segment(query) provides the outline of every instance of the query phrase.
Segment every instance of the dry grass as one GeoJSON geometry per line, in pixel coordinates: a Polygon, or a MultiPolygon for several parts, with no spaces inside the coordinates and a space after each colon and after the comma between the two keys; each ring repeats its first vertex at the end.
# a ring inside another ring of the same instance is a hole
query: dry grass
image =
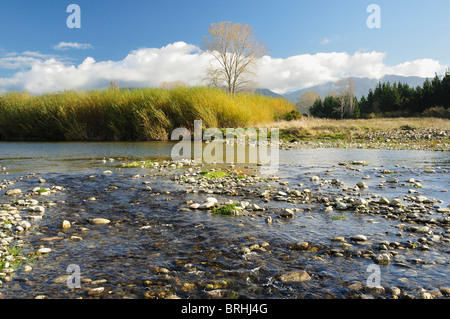
{"type": "Polygon", "coordinates": [[[352,140],[363,140],[372,132],[377,132],[381,133],[398,130],[429,129],[450,130],[450,120],[437,118],[389,118],[367,119],[348,119],[340,120],[305,117],[294,121],[277,121],[270,124],[267,128],[280,128],[280,138],[288,141],[292,140],[313,139],[352,140]]]}
{"type": "Polygon", "coordinates": [[[437,118],[389,118],[367,119],[346,119],[342,120],[328,119],[324,119],[309,117],[303,117],[302,119],[291,121],[279,121],[271,123],[268,127],[271,128],[277,128],[285,130],[293,129],[302,130],[312,135],[319,133],[327,133],[358,132],[371,130],[384,131],[395,129],[401,129],[405,127],[417,128],[450,130],[450,120],[437,118]]]}
{"type": "Polygon", "coordinates": [[[15,139],[32,140],[166,140],[175,128],[184,127],[192,129],[195,120],[202,120],[204,127],[232,128],[264,125],[293,110],[295,106],[284,99],[271,98],[258,95],[240,94],[231,95],[221,90],[204,87],[179,87],[171,89],[154,88],[133,90],[111,90],[67,91],[36,96],[14,92],[0,95],[0,139],[7,140],[15,139]]]}

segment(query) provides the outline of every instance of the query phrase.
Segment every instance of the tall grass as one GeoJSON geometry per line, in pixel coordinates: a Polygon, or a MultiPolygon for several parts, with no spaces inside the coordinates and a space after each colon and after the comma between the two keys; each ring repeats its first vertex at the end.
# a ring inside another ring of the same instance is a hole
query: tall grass
{"type": "Polygon", "coordinates": [[[249,94],[239,94],[231,95],[221,90],[204,87],[179,87],[171,89],[155,88],[129,90],[110,90],[66,91],[35,96],[25,93],[7,93],[0,96],[0,140],[164,140],[168,139],[173,129],[180,127],[193,128],[194,120],[202,120],[204,127],[246,127],[270,123],[276,118],[293,110],[295,106],[285,100],[249,94]]]}

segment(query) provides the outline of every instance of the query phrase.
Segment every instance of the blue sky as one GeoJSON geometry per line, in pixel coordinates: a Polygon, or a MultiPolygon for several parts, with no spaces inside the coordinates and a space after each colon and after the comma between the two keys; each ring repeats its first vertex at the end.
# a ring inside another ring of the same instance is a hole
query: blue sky
{"type": "MultiPolygon", "coordinates": [[[[238,22],[252,25],[259,38],[268,46],[270,59],[262,63],[261,84],[280,92],[325,81],[343,74],[359,76],[396,72],[402,75],[424,75],[428,69],[431,75],[450,65],[450,0],[417,1],[345,0],[287,1],[245,0],[213,1],[197,0],[193,1],[91,0],[19,0],[3,0],[0,5],[0,91],[19,89],[40,91],[51,90],[50,86],[34,83],[32,78],[42,72],[51,78],[53,82],[69,81],[70,77],[58,73],[73,71],[71,76],[78,77],[80,65],[88,58],[92,58],[83,70],[90,69],[89,77],[97,76],[98,82],[81,81],[81,75],[75,82],[80,83],[72,88],[86,88],[90,85],[98,86],[102,79],[106,78],[107,68],[115,68],[114,77],[121,81],[117,68],[126,64],[136,66],[137,56],[146,55],[146,61],[152,56],[188,57],[191,64],[198,60],[191,59],[211,23],[222,21],[238,22]],[[369,29],[365,23],[369,15],[366,11],[367,6],[374,3],[381,7],[381,29],[369,29]],[[69,29],[66,24],[68,5],[74,3],[81,7],[81,29],[69,29]],[[306,65],[304,54],[317,68],[300,68],[294,72],[292,65],[306,65]],[[188,46],[172,48],[168,54],[160,49],[181,42],[188,46]],[[270,72],[284,73],[284,77],[269,81],[270,72]],[[79,45],[61,50],[57,45],[65,42],[79,45]],[[334,68],[339,62],[348,64],[347,68],[334,68]],[[371,63],[377,67],[376,72],[368,69],[371,63]],[[274,68],[283,63],[286,69],[274,68]],[[137,54],[126,59],[132,51],[137,54]],[[47,71],[42,68],[44,64],[49,67],[47,71]],[[363,65],[366,72],[359,72],[363,65]]],[[[136,74],[136,79],[128,78],[129,83],[142,83],[143,74],[136,74]]],[[[188,82],[194,79],[179,73],[177,77],[188,82]]],[[[158,85],[158,79],[148,78],[149,85],[158,85]]],[[[177,80],[166,75],[164,80],[177,80]]],[[[173,67],[179,71],[182,66],[178,64],[173,67]]],[[[147,76],[162,74],[147,72],[147,76]]],[[[146,62],[140,68],[150,67],[146,62]]],[[[151,64],[153,68],[162,61],[151,64]]],[[[55,84],[55,90],[63,88],[55,84]]],[[[165,72],[173,70],[166,67],[165,72]]]]}

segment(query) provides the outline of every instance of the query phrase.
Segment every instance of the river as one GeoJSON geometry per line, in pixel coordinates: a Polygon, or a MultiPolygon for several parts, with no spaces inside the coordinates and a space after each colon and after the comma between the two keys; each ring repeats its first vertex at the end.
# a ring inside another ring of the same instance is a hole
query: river
{"type": "MultiPolygon", "coordinates": [[[[426,206],[426,215],[440,220],[449,214],[436,211],[450,204],[450,157],[448,152],[319,148],[319,149],[279,150],[279,180],[261,180],[235,196],[213,191],[185,192],[193,186],[177,182],[176,176],[189,173],[188,168],[123,168],[121,163],[145,160],[160,161],[169,160],[173,142],[122,142],[58,143],[0,142],[0,149],[0,180],[14,182],[0,192],[0,204],[12,203],[14,199],[3,194],[10,188],[29,190],[35,187],[62,186],[64,190],[45,196],[34,196],[46,209],[43,219],[32,221],[32,229],[20,234],[22,253],[31,254],[41,246],[52,248],[52,252],[29,262],[33,270],[26,272],[21,264],[11,281],[5,281],[0,290],[5,298],[34,298],[39,295],[54,298],[100,297],[105,298],[164,298],[176,296],[182,298],[343,298],[393,296],[392,287],[399,287],[403,294],[417,296],[422,288],[439,297],[439,288],[450,286],[448,224],[430,223],[431,232],[421,234],[407,230],[410,225],[424,225],[385,214],[367,214],[348,211],[326,211],[322,198],[357,196],[378,201],[378,197],[403,198],[405,205],[413,205],[408,196],[422,195],[434,202],[426,206]],[[209,212],[189,209],[187,202],[200,202],[212,196],[223,203],[229,200],[250,202],[264,207],[266,211],[236,216],[217,216],[209,212]],[[391,252],[391,262],[380,265],[381,289],[355,288],[355,283],[366,285],[373,259],[370,254],[379,254],[391,252]],[[310,189],[312,202],[276,200],[275,196],[268,201],[257,195],[264,188],[276,192],[310,189]],[[80,288],[69,288],[65,279],[71,273],[66,270],[69,265],[78,265],[81,276],[80,288]],[[304,269],[311,277],[303,282],[282,282],[279,275],[304,269]],[[352,188],[362,179],[368,186],[367,190],[338,189],[328,182],[333,178],[352,188]],[[292,219],[279,218],[275,212],[287,208],[298,208],[292,219]],[[105,225],[91,225],[88,220],[95,217],[107,218],[112,222],[105,225]],[[369,239],[364,242],[355,242],[348,238],[361,233],[369,239]],[[307,242],[309,248],[293,249],[292,244],[307,242]],[[61,229],[62,220],[71,221],[71,229],[61,229]],[[345,244],[329,240],[338,236],[345,237],[345,244]],[[398,183],[384,183],[388,177],[398,178],[398,183]],[[318,175],[322,183],[312,182],[310,176],[318,175]],[[383,241],[388,241],[388,250],[378,248],[383,241]],[[266,218],[270,211],[274,222],[267,224],[266,218]],[[348,164],[355,161],[365,161],[367,165],[348,164]],[[424,187],[413,187],[412,179],[424,187]],[[95,286],[104,288],[96,295],[95,286]],[[70,240],[74,235],[81,240],[70,240]]],[[[246,163],[235,167],[248,176],[258,173],[258,166],[246,163]]],[[[194,167],[193,172],[212,168],[225,170],[227,165],[206,165],[200,168],[194,167]]]]}

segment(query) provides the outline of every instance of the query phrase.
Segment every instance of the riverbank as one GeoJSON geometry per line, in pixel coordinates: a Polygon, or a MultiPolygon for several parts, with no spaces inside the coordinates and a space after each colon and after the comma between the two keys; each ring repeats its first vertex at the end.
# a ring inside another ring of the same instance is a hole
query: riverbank
{"type": "Polygon", "coordinates": [[[0,95],[0,141],[138,141],[169,140],[173,131],[179,127],[193,129],[195,120],[202,120],[204,128],[244,127],[271,122],[275,118],[280,118],[294,110],[295,106],[283,98],[275,98],[243,93],[231,95],[222,90],[208,87],[179,87],[171,89],[155,88],[124,90],[65,91],[40,95],[12,92],[0,95]]]}
{"type": "Polygon", "coordinates": [[[280,129],[281,147],[285,149],[312,148],[350,148],[404,150],[417,150],[450,151],[450,120],[434,118],[390,118],[374,119],[340,120],[308,118],[303,118],[292,122],[280,121],[272,124],[268,127],[276,127],[280,129]]]}
{"type": "MultiPolygon", "coordinates": [[[[4,298],[256,298],[317,298],[359,299],[376,298],[413,299],[448,298],[450,291],[448,278],[449,250],[448,165],[440,153],[430,154],[442,157],[425,168],[411,157],[418,156],[430,160],[426,153],[410,151],[383,151],[394,156],[386,162],[369,150],[356,150],[352,153],[337,149],[334,154],[322,149],[313,151],[318,158],[328,158],[326,163],[298,154],[289,159],[283,158],[278,174],[269,176],[260,174],[260,166],[251,164],[202,164],[189,161],[175,162],[160,160],[127,160],[114,158],[71,159],[79,168],[70,172],[61,167],[61,172],[40,171],[41,163],[36,163],[32,172],[15,172],[13,161],[2,171],[1,212],[0,225],[2,229],[1,293],[4,298]],[[68,288],[68,265],[80,265],[80,288],[68,288]],[[380,271],[379,282],[372,276],[377,266],[380,271]]],[[[284,157],[298,151],[282,151],[284,157]]]]}

